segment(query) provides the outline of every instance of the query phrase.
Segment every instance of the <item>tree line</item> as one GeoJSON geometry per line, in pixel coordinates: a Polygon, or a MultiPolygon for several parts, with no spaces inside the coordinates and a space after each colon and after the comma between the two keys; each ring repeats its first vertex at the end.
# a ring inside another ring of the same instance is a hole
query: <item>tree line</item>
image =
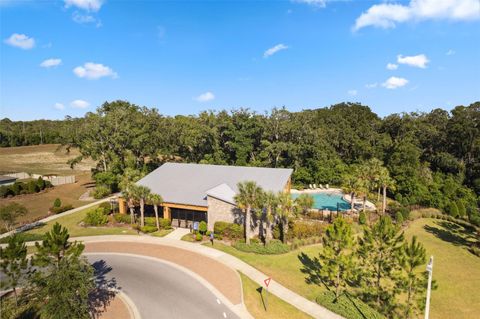
{"type": "Polygon", "coordinates": [[[346,175],[356,172],[358,167],[376,158],[388,172],[395,186],[384,189],[389,195],[405,205],[418,205],[438,208],[444,210],[456,210],[451,206],[464,206],[467,211],[477,210],[480,187],[480,101],[467,106],[457,106],[450,112],[438,108],[428,113],[410,113],[394,114],[381,118],[364,105],[353,103],[343,103],[324,108],[291,112],[281,108],[262,114],[243,109],[228,111],[207,111],[191,116],[163,116],[158,110],[135,105],[125,101],[116,101],[102,104],[95,112],[88,113],[81,119],[68,118],[63,121],[45,121],[15,122],[5,119],[0,122],[0,146],[10,146],[57,142],[80,149],[81,156],[71,161],[72,166],[88,156],[99,162],[94,175],[99,183],[113,190],[118,189],[121,177],[128,168],[147,173],[165,161],[180,161],[201,163],[274,167],[289,167],[294,169],[293,179],[294,187],[312,183],[343,185],[346,175]]]}

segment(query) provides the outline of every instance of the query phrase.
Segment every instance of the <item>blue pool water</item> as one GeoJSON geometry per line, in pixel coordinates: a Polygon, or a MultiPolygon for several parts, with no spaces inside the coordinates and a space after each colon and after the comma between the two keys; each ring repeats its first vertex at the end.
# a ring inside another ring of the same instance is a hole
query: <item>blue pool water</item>
{"type": "MultiPolygon", "coordinates": [[[[337,203],[340,211],[350,210],[350,203],[346,202],[342,197],[342,195],[333,193],[309,193],[314,199],[314,208],[319,209],[327,209],[331,211],[337,211],[337,203]]],[[[301,194],[291,194],[294,199],[298,197],[301,194]]]]}

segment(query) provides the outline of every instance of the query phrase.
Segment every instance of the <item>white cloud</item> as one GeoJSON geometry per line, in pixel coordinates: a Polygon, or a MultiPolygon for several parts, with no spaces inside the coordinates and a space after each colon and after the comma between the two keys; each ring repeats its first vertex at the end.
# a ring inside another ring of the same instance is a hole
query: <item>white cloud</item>
{"type": "Polygon", "coordinates": [[[208,91],[206,92],[201,94],[195,98],[196,101],[201,102],[206,102],[211,101],[215,99],[215,95],[212,92],[208,91]]]}
{"type": "Polygon", "coordinates": [[[426,68],[427,64],[430,62],[427,57],[427,56],[423,54],[418,54],[420,55],[412,56],[406,56],[398,55],[397,58],[397,63],[401,64],[405,64],[411,66],[421,68],[426,68]]]}
{"type": "Polygon", "coordinates": [[[348,93],[347,91],[348,95],[355,96],[358,94],[358,91],[354,89],[351,89],[353,90],[349,90],[348,93]]]}
{"type": "Polygon", "coordinates": [[[71,107],[84,109],[90,106],[90,103],[84,100],[78,99],[73,101],[70,104],[71,107]]]}
{"type": "Polygon", "coordinates": [[[270,48],[264,52],[264,58],[265,58],[269,57],[282,50],[286,50],[289,47],[283,44],[278,44],[271,48],[270,48]]]}
{"type": "Polygon", "coordinates": [[[81,66],[77,67],[73,69],[74,74],[81,78],[91,79],[89,80],[99,79],[103,77],[107,77],[116,78],[118,77],[117,73],[115,72],[109,67],[102,64],[98,64],[90,62],[88,62],[81,66]]]}
{"type": "Polygon", "coordinates": [[[388,70],[394,70],[398,69],[398,65],[393,63],[388,63],[386,67],[388,70]]]}
{"type": "Polygon", "coordinates": [[[65,107],[64,104],[60,103],[56,102],[58,103],[55,103],[53,107],[58,110],[64,110],[65,107]]]}
{"type": "Polygon", "coordinates": [[[12,46],[20,48],[26,50],[31,49],[35,46],[35,42],[34,38],[32,38],[24,34],[20,34],[14,33],[8,38],[4,40],[5,43],[12,46]]]}
{"type": "Polygon", "coordinates": [[[456,53],[453,49],[449,49],[446,53],[447,56],[454,55],[456,53]]]}
{"type": "Polygon", "coordinates": [[[72,17],[73,21],[80,24],[93,23],[97,22],[96,21],[95,17],[91,16],[93,15],[86,14],[82,14],[77,11],[75,11],[74,13],[73,11],[72,17]]]}
{"type": "Polygon", "coordinates": [[[67,7],[68,8],[73,6],[83,10],[96,12],[100,10],[100,9],[103,4],[103,0],[64,0],[66,8],[67,7]]]}
{"type": "Polygon", "coordinates": [[[365,12],[360,15],[356,20],[353,29],[355,31],[368,26],[373,26],[383,28],[391,28],[395,27],[397,23],[401,23],[409,21],[418,21],[432,19],[463,20],[471,20],[480,18],[480,1],[476,0],[412,0],[406,5],[387,3],[377,4],[372,6],[365,12]]]}
{"type": "Polygon", "coordinates": [[[378,83],[374,82],[376,83],[367,84],[364,86],[368,89],[376,88],[378,85],[378,83]]]}
{"type": "Polygon", "coordinates": [[[62,60],[57,58],[53,58],[45,60],[40,64],[41,67],[48,68],[55,67],[61,64],[62,62],[62,60]]]}
{"type": "Polygon", "coordinates": [[[326,7],[326,4],[327,0],[292,0],[292,2],[299,3],[301,3],[317,7],[322,8],[326,7]]]}
{"type": "Polygon", "coordinates": [[[404,78],[396,77],[393,76],[389,78],[383,83],[382,82],[382,86],[388,89],[394,89],[405,86],[408,82],[408,80],[404,78]]]}

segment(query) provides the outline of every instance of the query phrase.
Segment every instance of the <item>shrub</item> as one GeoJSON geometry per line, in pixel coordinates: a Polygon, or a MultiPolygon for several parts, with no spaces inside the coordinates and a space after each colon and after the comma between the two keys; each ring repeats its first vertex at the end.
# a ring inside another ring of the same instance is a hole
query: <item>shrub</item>
{"type": "Polygon", "coordinates": [[[324,225],[319,222],[297,221],[296,221],[293,226],[293,237],[296,238],[300,239],[317,236],[321,236],[324,230],[324,225]]]}
{"type": "Polygon", "coordinates": [[[38,177],[38,178],[36,182],[38,189],[41,190],[45,189],[46,187],[45,181],[41,178],[43,177],[38,177]]]}
{"type": "Polygon", "coordinates": [[[480,214],[476,213],[472,213],[469,215],[469,219],[470,223],[479,227],[480,227],[480,214]]]}
{"type": "Polygon", "coordinates": [[[302,239],[293,239],[293,241],[290,245],[290,249],[292,250],[297,249],[303,246],[317,244],[322,242],[322,237],[308,237],[310,238],[302,239]]]}
{"type": "Polygon", "coordinates": [[[244,229],[242,225],[232,223],[217,221],[219,222],[215,222],[214,227],[214,233],[223,237],[226,237],[232,239],[239,239],[243,238],[244,233],[244,229]]]}
{"type": "Polygon", "coordinates": [[[459,217],[464,217],[467,213],[466,208],[462,200],[458,200],[456,204],[458,209],[458,213],[459,217]]]}
{"type": "Polygon", "coordinates": [[[473,246],[469,248],[469,251],[473,254],[479,257],[480,257],[480,248],[475,246],[473,246]]]}
{"type": "Polygon", "coordinates": [[[87,212],[86,216],[83,221],[86,225],[93,226],[98,226],[106,224],[108,221],[108,217],[104,214],[103,209],[99,208],[93,210],[91,210],[87,212]]]}
{"type": "Polygon", "coordinates": [[[98,185],[100,186],[96,186],[92,193],[92,194],[95,199],[99,199],[103,198],[107,196],[111,193],[111,190],[107,187],[103,185],[98,185]]]}
{"type": "Polygon", "coordinates": [[[13,185],[9,186],[10,189],[14,196],[19,195],[23,189],[24,187],[24,183],[20,182],[15,182],[13,185]]]}
{"type": "Polygon", "coordinates": [[[395,216],[396,223],[399,225],[403,224],[404,220],[403,214],[399,211],[398,211],[395,216]]]}
{"type": "Polygon", "coordinates": [[[199,225],[199,230],[201,234],[205,234],[207,231],[207,223],[205,221],[201,221],[199,225]]]}
{"type": "Polygon", "coordinates": [[[323,214],[321,211],[313,210],[312,210],[308,212],[308,217],[311,219],[323,220],[324,219],[323,214]]]}
{"type": "Polygon", "coordinates": [[[335,295],[333,291],[327,291],[320,294],[316,299],[317,303],[324,306],[330,310],[346,318],[357,319],[362,319],[366,318],[373,319],[377,319],[384,318],[384,316],[368,305],[359,299],[352,296],[347,296],[344,294],[341,295],[335,303],[335,295]]]}
{"type": "Polygon", "coordinates": [[[202,241],[203,237],[200,233],[197,233],[195,236],[195,240],[198,241],[202,241]]]}
{"type": "Polygon", "coordinates": [[[360,225],[364,225],[366,224],[367,220],[365,213],[366,212],[361,211],[359,214],[359,218],[358,221],[360,225]]]}
{"type": "Polygon", "coordinates": [[[49,181],[45,181],[45,188],[52,188],[53,186],[53,184],[49,181]]]}
{"type": "Polygon", "coordinates": [[[151,233],[157,231],[157,230],[156,226],[146,225],[140,228],[140,230],[144,233],[151,233]]]}
{"type": "Polygon", "coordinates": [[[266,245],[258,243],[252,243],[248,245],[243,242],[234,242],[233,247],[240,251],[261,254],[282,254],[288,252],[290,249],[288,245],[284,244],[278,240],[272,240],[266,245]]]}
{"type": "Polygon", "coordinates": [[[53,207],[60,207],[61,205],[61,200],[58,198],[57,198],[54,200],[53,207]]]}
{"type": "Polygon", "coordinates": [[[159,218],[159,220],[160,228],[169,229],[171,228],[171,220],[163,218],[159,218]]]}
{"type": "Polygon", "coordinates": [[[145,217],[145,225],[151,226],[155,226],[156,228],[156,224],[155,217],[145,217]]]}
{"type": "Polygon", "coordinates": [[[4,198],[10,196],[14,196],[14,194],[10,187],[6,186],[1,186],[0,189],[0,197],[4,198]]]}
{"type": "Polygon", "coordinates": [[[102,186],[108,189],[109,193],[117,190],[117,178],[115,174],[111,172],[98,172],[92,177],[95,179],[97,187],[102,186]]]}
{"type": "Polygon", "coordinates": [[[126,214],[122,214],[118,213],[113,215],[114,219],[117,223],[122,223],[126,224],[130,223],[131,219],[132,218],[128,215],[126,214]]]}
{"type": "Polygon", "coordinates": [[[26,185],[26,187],[27,193],[31,194],[39,192],[40,189],[39,188],[36,182],[37,181],[31,180],[26,185]]]}
{"type": "Polygon", "coordinates": [[[58,207],[51,207],[50,210],[53,214],[59,214],[69,210],[73,209],[73,206],[69,204],[69,205],[62,206],[58,207]]]}
{"type": "Polygon", "coordinates": [[[447,209],[446,209],[448,214],[453,217],[458,217],[459,213],[458,208],[455,202],[454,203],[453,201],[448,204],[447,209]]]}
{"type": "Polygon", "coordinates": [[[98,207],[103,209],[104,210],[104,214],[109,214],[111,211],[111,204],[107,202],[103,202],[105,203],[101,203],[98,207]]]}

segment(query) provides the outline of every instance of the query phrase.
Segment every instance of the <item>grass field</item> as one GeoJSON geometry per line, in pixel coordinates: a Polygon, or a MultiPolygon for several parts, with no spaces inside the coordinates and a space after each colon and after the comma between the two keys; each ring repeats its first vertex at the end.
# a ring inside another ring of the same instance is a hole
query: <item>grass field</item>
{"type": "Polygon", "coordinates": [[[70,237],[88,236],[103,235],[134,235],[138,232],[134,230],[127,226],[123,227],[83,227],[78,224],[84,219],[84,218],[89,210],[94,209],[94,207],[72,214],[67,215],[54,220],[47,223],[44,226],[25,232],[27,234],[43,234],[49,231],[56,222],[60,223],[62,226],[66,227],[69,231],[70,237]]]}
{"type": "Polygon", "coordinates": [[[29,213],[17,220],[21,223],[31,221],[46,216],[55,199],[59,197],[64,205],[69,204],[78,207],[88,203],[88,201],[80,201],[78,198],[94,185],[93,184],[90,176],[90,168],[94,166],[93,161],[86,161],[77,166],[73,171],[67,163],[68,160],[75,157],[79,154],[77,150],[73,150],[67,155],[65,148],[59,148],[59,144],[42,145],[4,148],[0,148],[0,173],[4,172],[23,172],[43,174],[76,175],[77,183],[71,184],[61,185],[36,194],[21,195],[6,199],[0,199],[0,206],[15,202],[23,205],[28,209],[29,213]]]}
{"type": "Polygon", "coordinates": [[[311,318],[310,316],[302,312],[296,308],[271,294],[268,295],[268,300],[267,309],[265,309],[265,305],[266,291],[264,290],[257,284],[246,276],[240,273],[242,283],[244,298],[244,302],[246,307],[252,316],[257,319],[277,318],[280,319],[302,319],[311,318]]]}
{"type": "Polygon", "coordinates": [[[480,258],[470,253],[467,249],[466,241],[473,240],[464,228],[443,220],[429,219],[419,219],[411,223],[405,233],[407,238],[416,235],[426,248],[428,256],[434,255],[433,279],[438,283],[438,289],[432,292],[430,318],[447,319],[454,318],[459,319],[478,318],[480,311],[480,258]]]}
{"type": "Polygon", "coordinates": [[[72,170],[67,163],[68,160],[74,158],[79,155],[78,150],[72,149],[68,154],[64,148],[60,148],[60,144],[46,144],[42,145],[0,148],[0,173],[11,172],[22,172],[42,174],[55,174],[66,175],[75,174],[79,172],[90,171],[90,168],[95,166],[92,160],[83,161],[72,170]]]}
{"type": "MultiPolygon", "coordinates": [[[[447,319],[452,318],[464,319],[476,317],[480,311],[480,258],[470,253],[467,249],[466,241],[473,240],[462,227],[442,220],[428,219],[419,219],[411,223],[406,232],[406,238],[410,239],[415,234],[427,250],[428,256],[433,255],[435,259],[434,270],[434,277],[439,287],[432,293],[431,308],[431,318],[447,319]]],[[[324,287],[306,284],[304,275],[300,271],[302,265],[298,258],[299,253],[304,253],[312,257],[318,254],[320,245],[309,246],[281,255],[260,255],[242,252],[231,247],[217,242],[214,247],[239,258],[271,277],[286,287],[313,301],[317,296],[325,291],[324,287]]]]}

